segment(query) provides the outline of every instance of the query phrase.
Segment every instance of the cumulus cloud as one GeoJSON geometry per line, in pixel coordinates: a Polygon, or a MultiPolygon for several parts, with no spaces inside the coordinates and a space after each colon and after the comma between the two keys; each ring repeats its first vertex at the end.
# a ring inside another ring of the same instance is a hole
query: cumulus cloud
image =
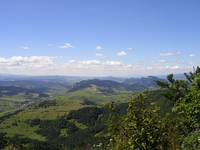
{"type": "Polygon", "coordinates": [[[115,76],[140,75],[150,75],[163,74],[167,74],[171,72],[178,73],[190,71],[191,67],[183,67],[178,64],[172,64],[164,65],[159,63],[150,65],[138,63],[132,64],[116,60],[100,60],[96,59],[86,60],[77,60],[73,59],[69,60],[64,60],[65,58],[58,57],[44,56],[14,56],[8,58],[4,57],[0,57],[0,73],[11,73],[18,74],[41,75],[73,75],[96,76],[104,76],[111,75],[115,76]]]}
{"type": "Polygon", "coordinates": [[[126,66],[128,65],[121,63],[123,62],[118,61],[114,61],[110,60],[102,61],[94,59],[95,60],[80,60],[82,61],[78,60],[70,60],[65,63],[65,65],[68,64],[72,65],[72,64],[76,65],[80,67],[80,65],[83,65],[84,68],[86,64],[87,65],[96,65],[105,67],[106,66],[126,66]]]}
{"type": "Polygon", "coordinates": [[[163,65],[155,64],[157,65],[147,66],[146,69],[147,69],[145,73],[144,71],[144,74],[148,73],[146,74],[150,75],[148,74],[153,75],[167,74],[171,73],[178,74],[180,73],[192,71],[192,67],[191,66],[187,66],[173,65],[174,64],[168,65],[163,65]]]}
{"type": "Polygon", "coordinates": [[[169,65],[165,66],[165,69],[172,70],[176,70],[180,69],[180,66],[176,65],[169,65]]]}
{"type": "Polygon", "coordinates": [[[122,56],[126,56],[127,54],[127,52],[123,51],[119,51],[118,53],[117,51],[117,56],[121,57],[122,56]]]}
{"type": "Polygon", "coordinates": [[[126,50],[132,51],[135,49],[133,48],[129,48],[126,50]]]}
{"type": "Polygon", "coordinates": [[[96,65],[100,64],[100,61],[96,60],[86,60],[82,61],[78,61],[75,63],[86,65],[96,65]]]}
{"type": "Polygon", "coordinates": [[[96,48],[96,50],[100,51],[103,50],[103,47],[99,45],[97,45],[96,48]]]}
{"type": "Polygon", "coordinates": [[[59,48],[66,49],[73,48],[73,46],[69,43],[64,43],[64,45],[59,46],[59,48]]]}
{"type": "Polygon", "coordinates": [[[177,65],[174,65],[173,67],[172,65],[170,69],[175,70],[181,68],[177,65]]]}
{"type": "Polygon", "coordinates": [[[169,56],[173,56],[180,55],[182,53],[179,51],[176,51],[172,52],[164,52],[160,53],[160,56],[168,57],[169,56]]]}
{"type": "Polygon", "coordinates": [[[53,59],[54,59],[53,57],[45,56],[32,56],[28,57],[18,56],[14,56],[9,58],[0,57],[0,67],[16,68],[23,67],[31,67],[35,68],[40,67],[46,67],[53,64],[53,59]]]}
{"type": "Polygon", "coordinates": [[[22,46],[21,49],[28,50],[31,48],[28,46],[22,46]]]}
{"type": "Polygon", "coordinates": [[[164,59],[160,59],[159,62],[164,63],[167,61],[164,59]]]}
{"type": "Polygon", "coordinates": [[[126,64],[120,61],[108,60],[104,60],[102,61],[94,59],[95,60],[70,60],[66,62],[63,66],[63,68],[67,68],[63,70],[67,71],[65,72],[70,71],[71,74],[82,74],[98,76],[115,75],[126,75],[127,73],[129,74],[133,71],[134,67],[130,64],[126,64]]]}
{"type": "Polygon", "coordinates": [[[195,54],[191,54],[188,56],[193,57],[195,56],[195,54]]]}
{"type": "Polygon", "coordinates": [[[96,53],[95,55],[98,57],[100,57],[105,56],[101,53],[96,53]]]}

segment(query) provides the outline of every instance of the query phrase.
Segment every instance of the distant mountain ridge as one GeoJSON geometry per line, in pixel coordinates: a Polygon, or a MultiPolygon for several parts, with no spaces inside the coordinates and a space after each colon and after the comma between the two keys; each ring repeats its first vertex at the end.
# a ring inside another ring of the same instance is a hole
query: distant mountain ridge
{"type": "Polygon", "coordinates": [[[127,79],[122,83],[130,85],[137,84],[141,85],[145,87],[152,87],[150,86],[155,87],[156,86],[156,82],[154,81],[161,80],[160,78],[153,76],[147,76],[149,77],[134,78],[129,78],[127,79]]]}
{"type": "Polygon", "coordinates": [[[120,90],[135,91],[143,91],[144,89],[155,88],[157,87],[156,81],[158,80],[162,80],[162,79],[152,76],[148,76],[150,77],[136,78],[132,78],[126,79],[122,82],[119,82],[110,80],[92,79],[88,80],[84,80],[74,84],[70,91],[75,91],[80,90],[94,86],[98,87],[100,90],[104,90],[112,92],[116,90],[120,90]]]}

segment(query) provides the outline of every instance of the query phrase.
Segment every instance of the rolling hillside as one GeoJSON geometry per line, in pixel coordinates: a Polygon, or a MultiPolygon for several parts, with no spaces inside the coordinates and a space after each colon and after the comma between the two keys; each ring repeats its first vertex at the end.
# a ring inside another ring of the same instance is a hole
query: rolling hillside
{"type": "MultiPolygon", "coordinates": [[[[2,114],[0,125],[0,132],[5,133],[7,138],[11,141],[19,142],[18,145],[26,145],[28,142],[30,146],[39,145],[40,149],[44,146],[49,149],[55,149],[63,145],[71,149],[85,147],[88,143],[93,144],[98,144],[98,141],[106,140],[106,126],[110,111],[108,107],[113,101],[116,105],[116,111],[120,114],[125,113],[128,106],[127,102],[132,98],[136,97],[142,90],[156,88],[155,83],[156,78],[148,77],[149,78],[133,79],[128,79],[121,82],[117,82],[112,80],[92,79],[84,80],[75,83],[71,86],[57,88],[60,83],[47,81],[14,81],[3,81],[6,82],[13,83],[14,86],[4,86],[1,88],[3,92],[0,99],[0,103],[2,107],[2,114]],[[40,90],[40,84],[43,82],[47,82],[42,86],[45,90],[40,90]],[[47,90],[45,86],[50,87],[51,91],[48,87],[47,90]],[[54,92],[57,94],[52,94],[54,92]]],[[[163,107],[167,105],[164,101],[157,101],[156,98],[161,96],[160,92],[151,93],[145,93],[151,97],[150,102],[154,102],[163,107]]]]}

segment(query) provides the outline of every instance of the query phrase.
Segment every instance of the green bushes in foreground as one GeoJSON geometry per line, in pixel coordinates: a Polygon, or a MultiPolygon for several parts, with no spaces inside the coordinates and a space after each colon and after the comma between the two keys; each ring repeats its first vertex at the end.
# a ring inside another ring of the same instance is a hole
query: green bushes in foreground
{"type": "Polygon", "coordinates": [[[175,80],[172,74],[167,77],[168,81],[164,82],[159,81],[158,84],[165,91],[164,96],[173,104],[169,112],[161,115],[159,107],[151,103],[149,105],[148,97],[146,97],[142,94],[137,97],[136,99],[132,99],[129,103],[127,114],[121,117],[111,116],[108,124],[110,142],[107,149],[120,150],[126,149],[127,150],[177,150],[181,149],[186,150],[196,150],[200,149],[200,68],[198,67],[193,73],[185,74],[187,79],[188,80],[175,80]],[[115,125],[115,120],[118,120],[119,123],[115,125]]]}

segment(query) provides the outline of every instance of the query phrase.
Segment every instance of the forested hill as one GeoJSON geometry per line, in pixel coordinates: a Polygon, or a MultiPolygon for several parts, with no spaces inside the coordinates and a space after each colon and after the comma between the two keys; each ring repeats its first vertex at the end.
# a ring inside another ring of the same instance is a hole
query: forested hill
{"type": "Polygon", "coordinates": [[[107,92],[112,92],[116,90],[120,90],[135,91],[142,91],[145,89],[156,88],[157,86],[156,81],[160,80],[161,81],[163,80],[161,79],[156,77],[150,76],[149,77],[143,78],[130,78],[126,79],[122,82],[113,81],[111,80],[102,80],[98,79],[84,80],[77,83],[73,85],[72,89],[69,90],[71,91],[75,91],[90,87],[95,86],[100,89],[103,90],[103,89],[109,91],[107,92]]]}

